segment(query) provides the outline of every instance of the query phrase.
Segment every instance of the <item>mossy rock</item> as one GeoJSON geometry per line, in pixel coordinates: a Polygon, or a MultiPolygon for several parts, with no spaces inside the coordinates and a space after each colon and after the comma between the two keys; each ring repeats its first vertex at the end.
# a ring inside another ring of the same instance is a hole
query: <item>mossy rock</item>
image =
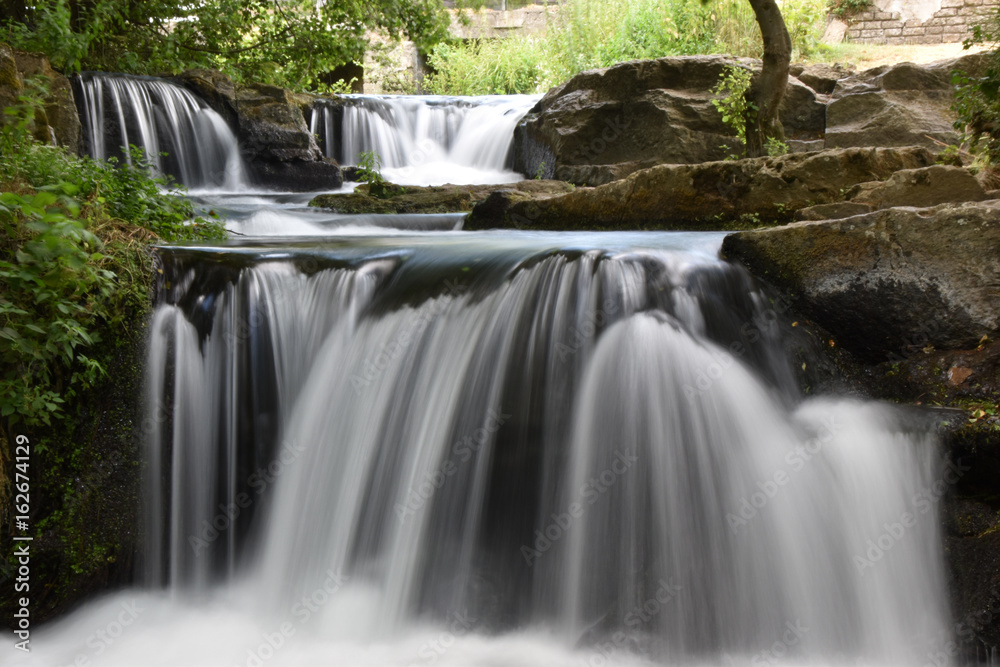
{"type": "Polygon", "coordinates": [[[498,192],[513,192],[524,198],[544,198],[571,191],[574,186],[559,181],[529,180],[510,184],[476,185],[402,186],[390,183],[380,183],[377,187],[367,184],[359,185],[354,192],[319,195],[309,202],[310,206],[327,209],[342,214],[353,214],[456,213],[473,211],[473,207],[498,192]],[[373,196],[373,188],[379,196],[373,196]]]}

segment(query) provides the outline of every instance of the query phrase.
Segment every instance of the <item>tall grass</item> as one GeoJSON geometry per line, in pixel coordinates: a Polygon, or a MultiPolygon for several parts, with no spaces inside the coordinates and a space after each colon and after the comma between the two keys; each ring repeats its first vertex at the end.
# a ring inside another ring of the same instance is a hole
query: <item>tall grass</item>
{"type": "MultiPolygon", "coordinates": [[[[530,93],[542,92],[584,70],[609,66],[624,61],[678,55],[727,53],[739,56],[759,57],[762,49],[760,33],[749,3],[744,0],[573,0],[563,5],[552,18],[544,36],[516,36],[504,39],[482,40],[441,45],[430,54],[428,61],[434,72],[423,80],[427,92],[443,94],[467,94],[530,93]]],[[[826,16],[826,0],[779,0],[793,43],[794,57],[802,57],[815,48],[826,16]]]]}

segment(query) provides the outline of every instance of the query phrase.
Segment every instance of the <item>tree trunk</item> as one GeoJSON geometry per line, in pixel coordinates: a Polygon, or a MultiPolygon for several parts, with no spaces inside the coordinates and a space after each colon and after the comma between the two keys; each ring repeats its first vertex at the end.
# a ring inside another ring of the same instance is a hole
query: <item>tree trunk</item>
{"type": "Polygon", "coordinates": [[[757,109],[756,116],[747,119],[746,130],[746,152],[748,157],[757,157],[765,154],[765,142],[768,136],[779,136],[778,112],[787,84],[791,55],[791,41],[782,16],[775,0],[749,0],[754,12],[761,31],[764,49],[762,70],[748,94],[757,109]]]}

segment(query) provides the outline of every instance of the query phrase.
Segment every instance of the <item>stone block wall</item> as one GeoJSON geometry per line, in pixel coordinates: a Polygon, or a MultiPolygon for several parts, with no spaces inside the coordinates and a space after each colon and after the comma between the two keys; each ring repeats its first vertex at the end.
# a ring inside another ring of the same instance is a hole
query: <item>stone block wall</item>
{"type": "Polygon", "coordinates": [[[931,44],[960,42],[969,37],[973,26],[983,21],[986,15],[996,12],[1000,4],[1000,0],[925,0],[921,11],[916,15],[902,2],[876,1],[870,8],[851,17],[846,35],[847,41],[883,44],[931,44]]]}

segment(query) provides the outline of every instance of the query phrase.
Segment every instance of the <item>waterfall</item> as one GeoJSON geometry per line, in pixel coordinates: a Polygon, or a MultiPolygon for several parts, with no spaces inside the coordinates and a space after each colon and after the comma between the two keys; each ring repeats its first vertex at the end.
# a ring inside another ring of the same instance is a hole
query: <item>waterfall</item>
{"type": "Polygon", "coordinates": [[[131,146],[142,147],[146,158],[155,171],[172,176],[188,188],[221,188],[235,191],[247,182],[236,137],[221,116],[189,91],[166,81],[154,78],[87,72],[75,80],[77,106],[80,112],[86,149],[91,157],[101,159],[114,158],[132,163],[132,156],[125,148],[131,146]]]}
{"type": "Polygon", "coordinates": [[[322,99],[315,104],[310,120],[310,131],[318,137],[326,155],[346,165],[355,165],[361,152],[373,151],[379,155],[387,175],[396,182],[429,184],[449,182],[491,182],[483,178],[513,180],[520,178],[510,171],[513,134],[516,124],[537,100],[538,96],[521,95],[477,97],[393,96],[344,95],[336,101],[322,99]]]}
{"type": "Polygon", "coordinates": [[[947,472],[938,464],[935,438],[886,405],[799,395],[799,365],[784,350],[796,331],[745,271],[716,259],[722,234],[515,234],[393,237],[322,244],[245,241],[237,248],[167,248],[150,341],[146,543],[143,571],[149,589],[95,603],[39,638],[39,659],[64,665],[78,659],[95,622],[131,601],[147,615],[146,625],[117,639],[98,664],[556,665],[920,665],[949,636],[934,489],[947,472]]]}

